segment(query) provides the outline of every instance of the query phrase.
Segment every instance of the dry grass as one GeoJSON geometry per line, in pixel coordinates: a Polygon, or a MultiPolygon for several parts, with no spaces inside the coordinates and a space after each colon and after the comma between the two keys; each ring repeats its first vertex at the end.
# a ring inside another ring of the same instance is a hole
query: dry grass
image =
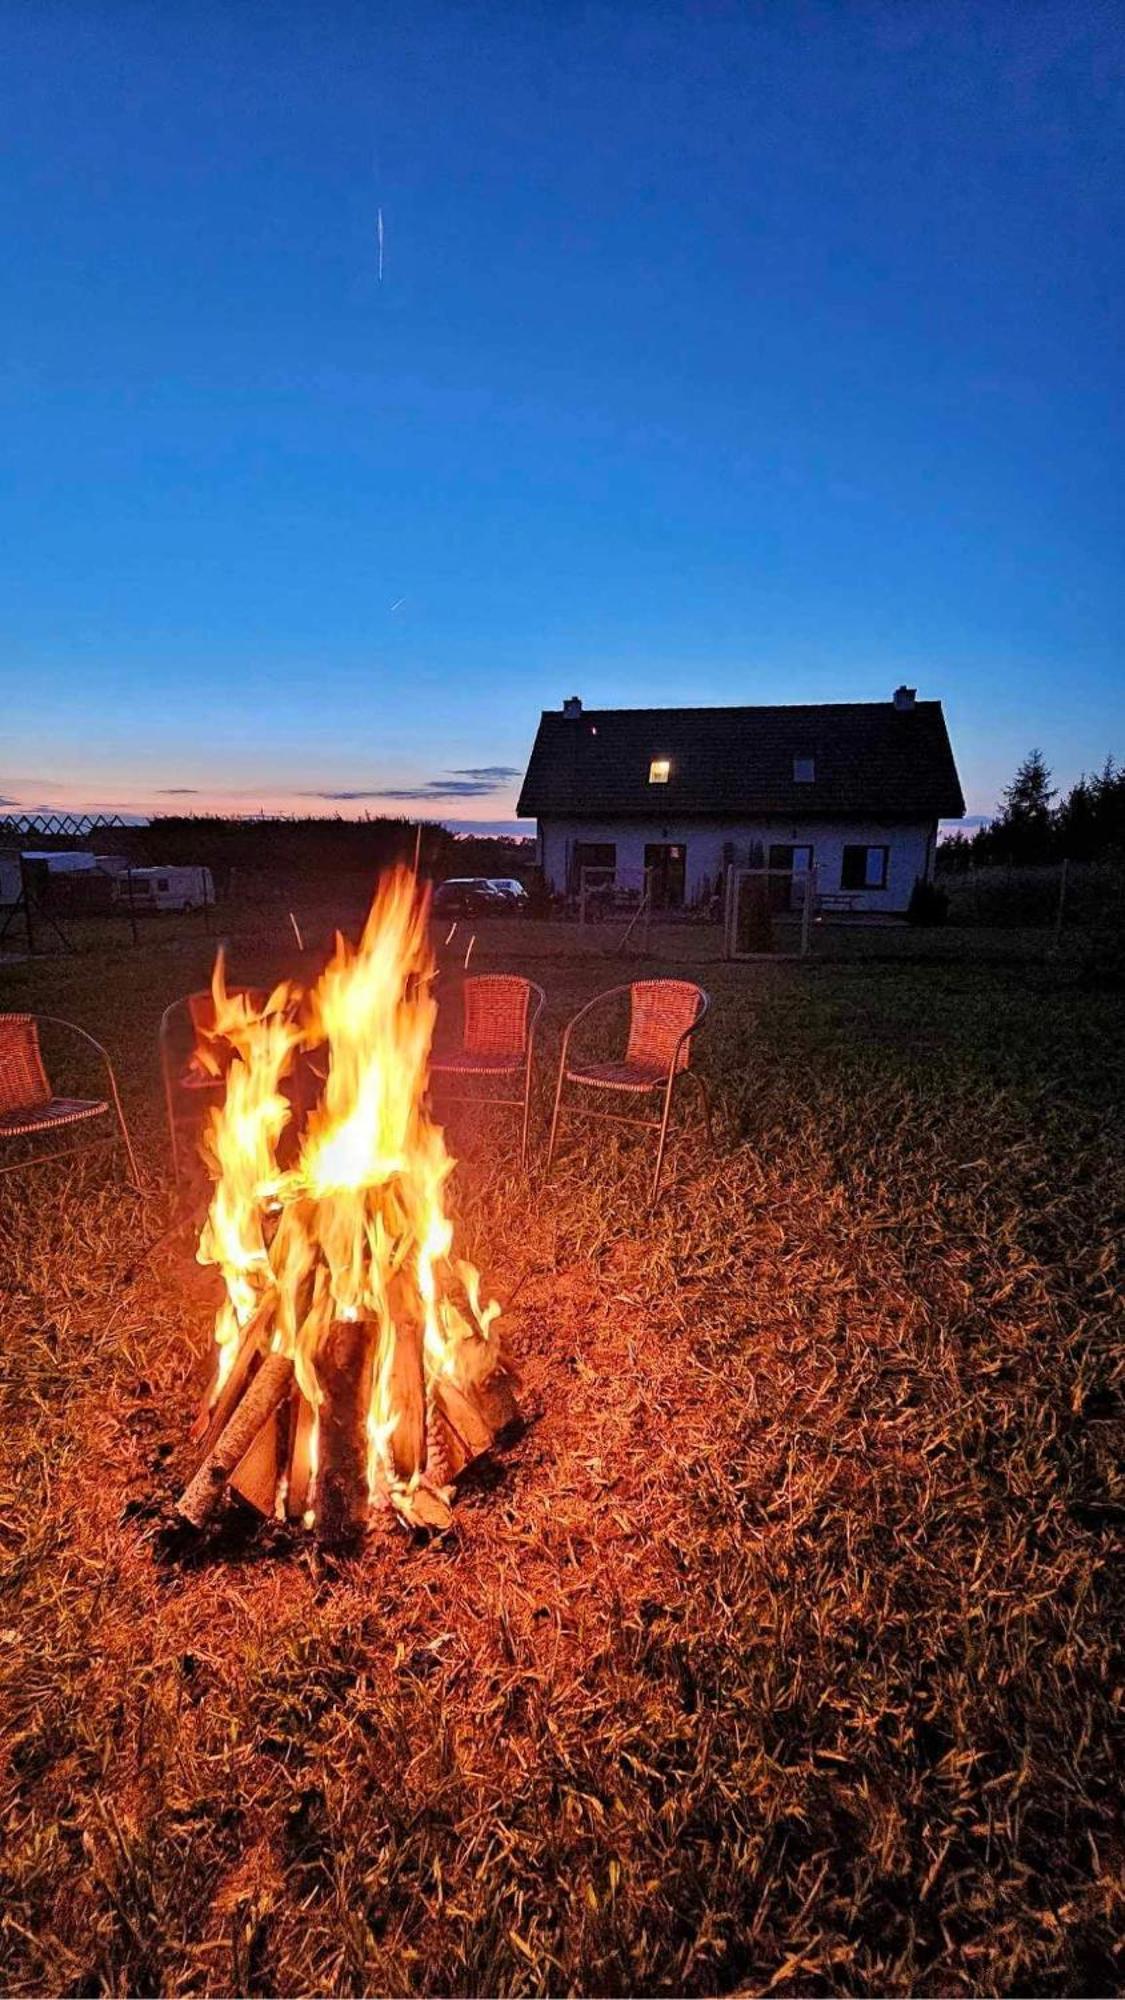
{"type": "MultiPolygon", "coordinates": [[[[470,1131],[458,1192],[466,1243],[511,1302],[511,1340],[525,1367],[526,1436],[467,1483],[450,1538],[424,1546],[380,1529],[361,1558],[331,1564],[284,1530],[235,1535],[193,1566],[160,1556],[152,1500],[174,1490],[207,1340],[205,1288],[182,1250],[135,1251],[165,1220],[166,1197],[120,1194],[98,1166],[3,1187],[5,1456],[0,1474],[1,1982],[8,1992],[1104,1992],[1121,1986],[1121,1325],[1121,1043],[1110,997],[1079,994],[1061,972],[880,964],[847,968],[715,968],[708,1066],[727,1098],[729,1134],[718,1162],[685,1137],[672,1156],[677,1181],[649,1226],[633,1142],[575,1142],[549,1189],[522,1179],[498,1130],[470,1131]]],[[[204,941],[175,953],[15,969],[4,1004],[52,1004],[104,1033],[121,1061],[149,1163],[162,1159],[153,1036],[159,1006],[203,971],[204,941]]],[[[555,1017],[621,972],[593,958],[544,968],[555,1017]]],[[[236,976],[278,969],[247,950],[236,976]]]]}

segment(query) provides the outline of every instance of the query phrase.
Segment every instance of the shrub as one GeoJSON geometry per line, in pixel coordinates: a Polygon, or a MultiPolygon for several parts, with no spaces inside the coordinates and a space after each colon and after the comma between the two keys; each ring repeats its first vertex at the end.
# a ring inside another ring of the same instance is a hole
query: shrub
{"type": "Polygon", "coordinates": [[[945,889],[920,876],[915,881],[907,911],[907,921],[915,925],[926,926],[942,925],[947,921],[949,910],[949,896],[945,889]]]}

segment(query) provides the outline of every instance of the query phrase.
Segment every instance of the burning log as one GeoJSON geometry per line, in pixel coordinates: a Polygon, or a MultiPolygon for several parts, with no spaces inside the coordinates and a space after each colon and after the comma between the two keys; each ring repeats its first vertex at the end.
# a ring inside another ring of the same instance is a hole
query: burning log
{"type": "Polygon", "coordinates": [[[287,1468],[285,1502],[286,1514],[290,1520],[303,1520],[309,1508],[313,1470],[313,1441],[316,1430],[316,1417],[312,1406],[295,1386],[290,1405],[289,1430],[289,1452],[287,1468]]]}
{"type": "Polygon", "coordinates": [[[365,1525],[369,1507],[368,1463],[369,1459],[368,1419],[371,1405],[378,1326],[372,1321],[358,1319],[332,1321],[317,1351],[316,1368],[324,1398],[319,1411],[318,1466],[316,1482],[316,1525],[321,1541],[334,1544],[350,1538],[365,1525]]]}
{"type": "Polygon", "coordinates": [[[387,1335],[393,1342],[385,1377],[387,1405],[393,1413],[393,1427],[390,1433],[389,1450],[395,1474],[400,1481],[408,1482],[423,1469],[425,1462],[425,1434],[426,1404],[424,1380],[422,1327],[410,1316],[403,1312],[387,1335]]]}
{"type": "Polygon", "coordinates": [[[231,1477],[261,1430],[287,1395],[294,1368],[290,1357],[273,1352],[267,1355],[214,1445],[204,1458],[178,1503],[178,1513],[193,1526],[201,1529],[215,1512],[226,1491],[231,1477]]]}
{"type": "Polygon", "coordinates": [[[199,1445],[202,1452],[207,1453],[220,1435],[244,1392],[249,1380],[267,1351],[270,1325],[276,1305],[276,1293],[270,1289],[244,1328],[235,1359],[227,1377],[212,1399],[210,1392],[205,1396],[191,1434],[191,1441],[199,1445]]]}

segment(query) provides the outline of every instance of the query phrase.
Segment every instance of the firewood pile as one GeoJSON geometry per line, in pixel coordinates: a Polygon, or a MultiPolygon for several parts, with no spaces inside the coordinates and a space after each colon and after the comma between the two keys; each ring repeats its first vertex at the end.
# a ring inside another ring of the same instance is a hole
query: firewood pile
{"type": "Polygon", "coordinates": [[[310,995],[282,985],[267,997],[227,992],[221,955],[213,984],[213,1021],[202,1034],[195,1059],[225,1084],[221,1099],[209,1111],[202,1145],[213,1189],[196,1256],[222,1274],[213,1377],[191,1438],[198,1456],[177,1508],[189,1529],[204,1530],[233,1495],[260,1514],[306,1524],[328,1545],[349,1541],[382,1506],[414,1528],[447,1526],[455,1481],[466,1466],[518,1421],[517,1381],[497,1328],[498,1305],[482,1301],[476,1268],[453,1255],[453,1230],[442,1196],[453,1162],[427,1103],[428,1058],[436,1010],[425,898],[411,873],[397,871],[381,884],[358,948],[338,937],[334,956],[310,995]],[[319,1099],[301,1121],[293,1114],[308,1092],[291,1088],[297,1064],[320,1085],[319,1099]]]}

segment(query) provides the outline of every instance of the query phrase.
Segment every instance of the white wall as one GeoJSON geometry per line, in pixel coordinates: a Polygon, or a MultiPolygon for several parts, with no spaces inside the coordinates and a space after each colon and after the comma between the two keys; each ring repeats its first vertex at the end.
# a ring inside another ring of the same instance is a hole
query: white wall
{"type": "Polygon", "coordinates": [[[840,892],[843,847],[848,844],[887,845],[890,850],[886,889],[849,892],[859,910],[904,912],[917,877],[931,875],[937,826],[930,820],[883,822],[874,819],[753,822],[669,818],[665,820],[543,820],[539,826],[540,860],[550,887],[560,894],[566,891],[570,853],[575,842],[615,842],[618,873],[625,882],[639,882],[643,873],[645,845],[651,843],[683,844],[686,850],[686,901],[695,902],[723,871],[726,844],[733,846],[735,865],[747,865],[752,844],[760,842],[767,860],[770,843],[811,845],[821,893],[840,892]]]}

